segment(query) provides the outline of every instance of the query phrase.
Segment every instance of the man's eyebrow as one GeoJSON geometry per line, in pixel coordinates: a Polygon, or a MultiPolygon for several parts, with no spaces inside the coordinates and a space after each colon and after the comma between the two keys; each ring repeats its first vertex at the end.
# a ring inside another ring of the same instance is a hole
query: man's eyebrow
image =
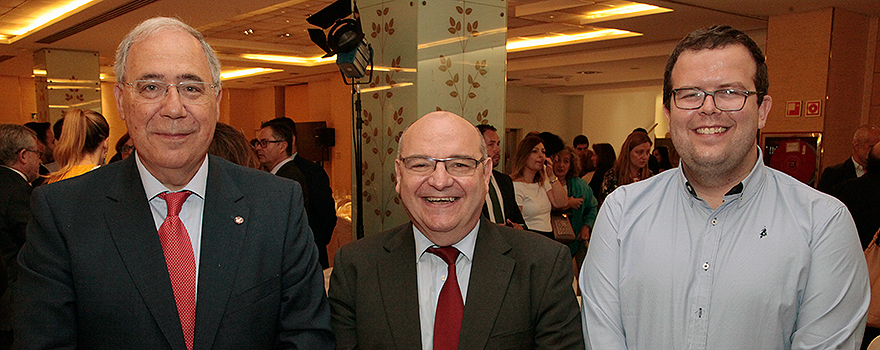
{"type": "Polygon", "coordinates": [[[164,75],[156,73],[149,73],[140,76],[135,80],[162,80],[164,77],[164,75]]]}
{"type": "Polygon", "coordinates": [[[177,77],[179,81],[204,82],[204,78],[203,80],[199,75],[189,73],[187,74],[178,75],[177,77]]]}

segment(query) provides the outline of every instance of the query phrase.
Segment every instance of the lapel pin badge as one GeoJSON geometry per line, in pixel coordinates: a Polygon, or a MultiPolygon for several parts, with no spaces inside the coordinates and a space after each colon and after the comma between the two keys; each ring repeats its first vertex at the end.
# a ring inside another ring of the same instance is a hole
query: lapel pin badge
{"type": "Polygon", "coordinates": [[[236,216],[234,219],[234,222],[239,225],[243,224],[245,220],[244,219],[244,218],[240,216],[236,216]]]}

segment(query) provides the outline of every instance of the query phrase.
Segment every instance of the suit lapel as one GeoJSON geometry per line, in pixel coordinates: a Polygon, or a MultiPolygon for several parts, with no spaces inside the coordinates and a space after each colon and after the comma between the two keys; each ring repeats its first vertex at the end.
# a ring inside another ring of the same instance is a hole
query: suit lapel
{"type": "Polygon", "coordinates": [[[239,261],[241,249],[247,231],[250,209],[243,200],[244,196],[225,170],[226,165],[209,157],[209,167],[202,227],[198,283],[198,293],[194,345],[195,349],[207,349],[212,348],[227,302],[231,295],[238,264],[232,263],[239,261]],[[239,225],[239,217],[245,220],[239,225]]]}
{"type": "Polygon", "coordinates": [[[164,257],[151,211],[133,157],[129,157],[125,162],[121,170],[115,173],[109,173],[107,198],[103,201],[105,216],[111,237],[132,280],[158,325],[173,349],[185,350],[181,326],[164,257]]]}
{"type": "Polygon", "coordinates": [[[376,265],[382,299],[392,337],[398,348],[421,348],[421,333],[419,319],[417,276],[415,257],[415,245],[411,224],[400,227],[396,233],[390,236],[384,246],[386,253],[376,265]],[[402,281],[412,281],[412,283],[406,283],[402,281]]]}
{"type": "Polygon", "coordinates": [[[497,226],[490,223],[482,217],[474,252],[474,260],[472,264],[459,344],[459,349],[480,349],[484,348],[496,320],[516,262],[505,255],[512,247],[501,238],[497,226]]]}

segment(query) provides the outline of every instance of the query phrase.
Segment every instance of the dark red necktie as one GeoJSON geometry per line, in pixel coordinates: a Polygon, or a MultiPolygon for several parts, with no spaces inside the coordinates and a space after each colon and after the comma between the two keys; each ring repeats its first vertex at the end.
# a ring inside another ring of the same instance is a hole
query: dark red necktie
{"type": "Polygon", "coordinates": [[[447,246],[449,247],[432,248],[428,248],[428,252],[438,256],[446,262],[448,266],[447,278],[443,285],[439,296],[435,315],[433,341],[433,350],[453,350],[458,349],[459,340],[464,308],[463,300],[460,288],[457,279],[455,264],[459,252],[455,247],[447,246]]]}
{"type": "Polygon", "coordinates": [[[170,278],[187,349],[192,350],[193,346],[194,327],[196,303],[196,269],[192,247],[188,233],[179,216],[183,204],[192,192],[186,191],[179,192],[166,192],[158,195],[167,203],[167,215],[158,232],[170,278]]]}

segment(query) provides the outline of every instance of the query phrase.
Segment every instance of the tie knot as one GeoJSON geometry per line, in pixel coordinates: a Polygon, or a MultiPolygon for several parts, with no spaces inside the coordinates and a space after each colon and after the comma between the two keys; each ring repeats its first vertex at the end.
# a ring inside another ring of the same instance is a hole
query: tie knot
{"type": "Polygon", "coordinates": [[[182,191],[178,192],[165,192],[158,195],[161,198],[166,201],[168,216],[178,216],[181,210],[182,205],[191,194],[193,192],[187,191],[182,191]]]}
{"type": "Polygon", "coordinates": [[[444,247],[439,247],[437,248],[431,247],[427,249],[428,252],[438,256],[445,262],[450,266],[454,266],[457,258],[460,253],[458,249],[452,246],[448,246],[444,247]]]}

